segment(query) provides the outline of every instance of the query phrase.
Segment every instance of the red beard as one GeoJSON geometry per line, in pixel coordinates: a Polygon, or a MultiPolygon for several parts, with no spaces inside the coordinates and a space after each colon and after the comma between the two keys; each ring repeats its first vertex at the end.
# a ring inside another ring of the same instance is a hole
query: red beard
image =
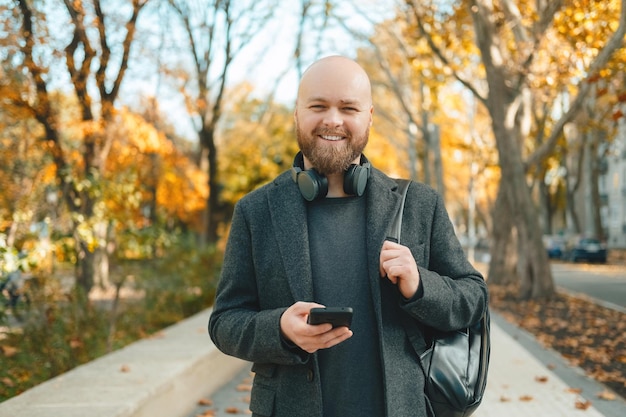
{"type": "Polygon", "coordinates": [[[320,174],[327,175],[343,172],[361,155],[368,141],[369,133],[369,127],[359,136],[353,136],[342,130],[335,130],[320,128],[314,130],[311,135],[307,135],[297,126],[296,131],[299,146],[303,154],[320,174]],[[346,137],[338,142],[320,143],[326,141],[318,136],[322,135],[341,136],[346,137]]]}

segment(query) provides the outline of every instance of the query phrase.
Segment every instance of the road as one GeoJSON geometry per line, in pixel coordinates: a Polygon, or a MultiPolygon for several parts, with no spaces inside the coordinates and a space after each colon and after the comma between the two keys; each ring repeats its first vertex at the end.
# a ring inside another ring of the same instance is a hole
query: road
{"type": "Polygon", "coordinates": [[[553,277],[556,285],[569,291],[586,295],[602,302],[609,306],[615,306],[623,311],[626,311],[626,265],[607,265],[585,264],[574,264],[570,263],[554,262],[552,266],[553,277]]]}

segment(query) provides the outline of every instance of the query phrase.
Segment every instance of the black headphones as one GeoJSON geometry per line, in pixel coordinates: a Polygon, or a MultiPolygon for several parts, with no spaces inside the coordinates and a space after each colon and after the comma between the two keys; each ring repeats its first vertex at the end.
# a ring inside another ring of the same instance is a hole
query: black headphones
{"type": "MultiPolygon", "coordinates": [[[[304,170],[304,158],[302,152],[298,152],[295,157],[291,173],[293,181],[297,184],[302,195],[307,201],[324,198],[328,192],[328,180],[324,175],[319,173],[314,169],[304,170]]],[[[361,155],[360,165],[352,164],[347,169],[344,174],[344,193],[351,195],[362,196],[365,191],[371,167],[370,163],[364,155],[361,155]]]]}

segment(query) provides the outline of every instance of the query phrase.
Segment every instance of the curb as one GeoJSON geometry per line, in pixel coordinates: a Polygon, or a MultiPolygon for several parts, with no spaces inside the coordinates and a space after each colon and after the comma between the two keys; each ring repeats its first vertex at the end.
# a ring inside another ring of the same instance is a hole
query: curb
{"type": "Polygon", "coordinates": [[[244,366],[245,362],[223,355],[212,343],[206,330],[211,309],[199,313],[167,328],[150,338],[141,340],[62,374],[0,404],[0,417],[51,417],[127,417],[184,416],[194,408],[199,398],[219,388],[224,382],[233,378],[244,366]]]}

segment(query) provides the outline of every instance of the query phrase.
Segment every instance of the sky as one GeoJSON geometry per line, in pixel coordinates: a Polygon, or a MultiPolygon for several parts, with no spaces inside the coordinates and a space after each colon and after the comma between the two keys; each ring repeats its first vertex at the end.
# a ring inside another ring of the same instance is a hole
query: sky
{"type": "MultiPolygon", "coordinates": [[[[289,106],[294,103],[298,84],[298,76],[293,57],[297,37],[300,2],[291,0],[277,0],[279,5],[266,27],[234,60],[229,74],[228,85],[234,86],[246,81],[255,86],[254,94],[260,97],[267,97],[274,91],[274,99],[289,106]]],[[[163,112],[168,115],[180,134],[192,140],[196,137],[195,131],[189,120],[180,96],[175,93],[166,91],[164,84],[157,84],[154,78],[142,76],[143,64],[135,64],[136,69],[131,82],[126,83],[125,88],[133,92],[126,96],[131,98],[131,104],[136,104],[142,94],[159,95],[163,112]]],[[[351,35],[335,24],[320,38],[316,31],[305,31],[303,38],[303,63],[305,68],[316,59],[327,55],[340,54],[354,57],[359,44],[351,35]]],[[[373,25],[353,11],[346,2],[336,12],[346,18],[347,24],[362,31],[369,31],[373,25]]],[[[361,0],[358,5],[379,18],[394,10],[390,7],[385,5],[388,1],[361,0]]],[[[155,26],[160,20],[157,15],[146,18],[144,24],[155,26]]],[[[177,41],[172,39],[178,35],[170,33],[168,43],[184,42],[183,38],[177,41]]],[[[163,41],[155,39],[154,49],[158,49],[158,42],[163,41]]],[[[162,53],[160,59],[168,59],[167,53],[162,53]]],[[[176,26],[172,22],[169,31],[176,26]]],[[[317,11],[321,6],[318,1],[317,11]]]]}

